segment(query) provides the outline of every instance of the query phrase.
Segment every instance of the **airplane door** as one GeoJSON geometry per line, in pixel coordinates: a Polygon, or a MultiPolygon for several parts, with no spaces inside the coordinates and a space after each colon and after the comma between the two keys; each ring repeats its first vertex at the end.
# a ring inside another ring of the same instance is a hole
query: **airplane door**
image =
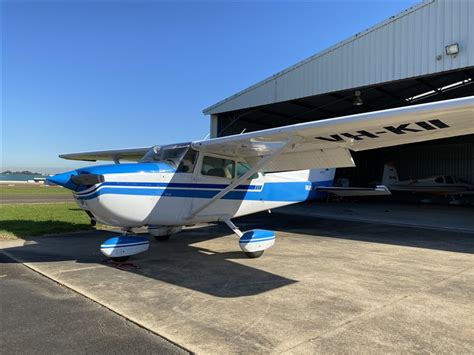
{"type": "MultiPolygon", "coordinates": [[[[193,176],[193,184],[195,188],[192,194],[193,196],[190,213],[209,201],[214,196],[219,192],[226,188],[233,180],[235,175],[235,168],[236,162],[230,159],[213,155],[203,154],[199,154],[198,161],[193,176]]],[[[227,199],[223,199],[216,202],[198,214],[201,215],[219,215],[228,214],[232,215],[235,208],[236,201],[227,199]]]]}
{"type": "MultiPolygon", "coordinates": [[[[241,176],[247,172],[250,168],[247,164],[223,157],[213,156],[215,155],[200,154],[193,176],[195,186],[194,197],[192,200],[190,213],[200,207],[211,199],[216,194],[224,189],[233,182],[236,177],[241,176]]],[[[198,215],[213,215],[223,216],[221,215],[234,216],[241,213],[246,207],[247,204],[250,209],[256,209],[260,211],[263,201],[259,201],[257,195],[263,186],[263,178],[260,174],[256,174],[241,185],[257,184],[260,188],[257,192],[253,190],[249,192],[243,189],[238,189],[230,192],[227,196],[232,198],[224,198],[211,205],[198,215]],[[252,193],[252,198],[247,201],[246,196],[252,193]]]]}

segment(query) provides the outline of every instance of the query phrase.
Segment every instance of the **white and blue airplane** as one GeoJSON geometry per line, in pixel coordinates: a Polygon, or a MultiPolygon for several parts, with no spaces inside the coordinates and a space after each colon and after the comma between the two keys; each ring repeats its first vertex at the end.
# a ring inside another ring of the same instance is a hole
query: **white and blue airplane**
{"type": "Polygon", "coordinates": [[[390,194],[386,187],[380,186],[374,189],[344,188],[332,187],[336,167],[355,167],[351,152],[456,136],[474,133],[474,96],[328,119],[224,137],[179,144],[132,149],[101,151],[60,155],[61,158],[86,161],[111,160],[114,164],[87,167],[49,177],[49,181],[72,190],[78,205],[96,220],[108,225],[121,227],[125,233],[120,237],[110,238],[101,245],[101,251],[113,260],[122,261],[133,255],[148,249],[148,238],[133,236],[131,228],[146,226],[150,234],[159,240],[166,240],[185,226],[206,222],[224,222],[239,238],[240,248],[250,257],[258,257],[275,243],[275,232],[265,230],[253,230],[242,232],[232,223],[232,218],[293,204],[317,197],[328,191],[347,195],[364,194],[390,194]]]}

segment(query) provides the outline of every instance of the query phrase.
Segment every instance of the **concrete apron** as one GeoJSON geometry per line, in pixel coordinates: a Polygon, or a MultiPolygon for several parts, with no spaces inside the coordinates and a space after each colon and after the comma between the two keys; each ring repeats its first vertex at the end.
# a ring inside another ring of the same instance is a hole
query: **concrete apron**
{"type": "Polygon", "coordinates": [[[368,201],[354,202],[326,203],[312,202],[292,205],[274,210],[275,214],[287,214],[359,222],[365,222],[377,224],[385,224],[406,227],[411,227],[428,229],[470,233],[474,234],[474,220],[472,217],[474,209],[470,207],[466,207],[445,205],[440,205],[376,202],[372,201],[368,201]]]}
{"type": "Polygon", "coordinates": [[[98,246],[110,233],[98,232],[31,239],[23,247],[5,243],[2,251],[52,279],[98,302],[138,324],[196,353],[267,352],[433,352],[468,353],[474,348],[472,329],[474,284],[472,235],[343,222],[281,216],[271,219],[261,216],[240,221],[244,229],[262,227],[279,229],[275,246],[258,259],[248,259],[238,251],[237,239],[221,226],[187,230],[164,243],[152,242],[148,252],[130,259],[138,267],[122,270],[103,264],[98,246]]]}

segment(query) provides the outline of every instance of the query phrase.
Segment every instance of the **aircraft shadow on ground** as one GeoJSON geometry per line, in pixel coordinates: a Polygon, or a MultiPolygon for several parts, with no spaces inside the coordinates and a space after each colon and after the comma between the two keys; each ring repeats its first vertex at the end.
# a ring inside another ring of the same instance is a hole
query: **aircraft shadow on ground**
{"type": "MultiPolygon", "coordinates": [[[[255,295],[295,283],[296,281],[259,269],[260,259],[249,259],[256,267],[244,265],[237,259],[248,259],[239,249],[237,237],[231,235],[226,227],[220,226],[211,226],[203,228],[186,230],[164,242],[159,242],[150,237],[150,251],[132,257],[129,261],[139,268],[130,267],[116,272],[129,272],[218,297],[238,297],[255,295]],[[219,252],[201,247],[196,244],[224,236],[229,239],[229,245],[235,246],[235,251],[227,252],[219,252]]],[[[60,236],[25,238],[26,244],[20,247],[14,247],[6,250],[7,254],[25,263],[73,261],[82,264],[95,264],[103,262],[106,258],[99,252],[99,245],[113,234],[105,231],[91,231],[60,236]]],[[[108,262],[103,264],[112,267],[108,262]]]]}
{"type": "MultiPolygon", "coordinates": [[[[236,237],[232,235],[226,227],[221,225],[186,230],[165,242],[157,242],[153,240],[148,252],[133,257],[129,260],[139,266],[118,272],[128,272],[218,297],[235,297],[255,295],[292,284],[298,281],[261,270],[258,266],[265,263],[265,253],[262,259],[238,260],[246,257],[239,249],[236,237]],[[228,239],[217,246],[235,250],[222,252],[205,248],[206,242],[221,237],[228,239]]],[[[268,214],[263,213],[236,219],[236,223],[244,230],[255,228],[264,228],[279,231],[315,236],[430,249],[462,253],[474,253],[474,234],[437,231],[415,228],[398,227],[356,222],[344,222],[322,218],[268,214]]],[[[27,242],[24,246],[7,249],[7,253],[24,262],[48,262],[73,261],[82,264],[99,264],[105,259],[99,250],[99,244],[112,235],[108,231],[92,231],[61,236],[25,238],[27,242]]]]}

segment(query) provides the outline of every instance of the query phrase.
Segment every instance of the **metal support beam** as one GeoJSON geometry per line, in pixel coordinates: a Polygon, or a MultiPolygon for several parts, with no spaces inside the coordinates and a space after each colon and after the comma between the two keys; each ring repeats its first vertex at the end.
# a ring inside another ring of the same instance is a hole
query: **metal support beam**
{"type": "Polygon", "coordinates": [[[442,91],[437,88],[437,87],[432,84],[421,78],[417,78],[416,81],[428,87],[432,90],[436,92],[438,94],[445,98],[448,98],[446,94],[442,91]]]}
{"type": "Polygon", "coordinates": [[[407,104],[407,102],[404,97],[401,96],[393,93],[381,87],[374,87],[372,88],[379,92],[394,99],[398,100],[405,104],[407,104]]]}
{"type": "Polygon", "coordinates": [[[256,120],[263,119],[261,118],[274,117],[272,118],[278,117],[278,125],[275,126],[281,126],[290,125],[303,122],[303,121],[298,120],[290,118],[283,117],[281,116],[277,116],[274,114],[267,111],[268,112],[264,112],[260,111],[260,112],[265,115],[258,117],[260,118],[256,118],[256,120]]]}
{"type": "Polygon", "coordinates": [[[266,108],[261,108],[260,111],[266,114],[272,115],[289,119],[290,119],[294,118],[290,115],[285,114],[271,110],[266,108]]]}
{"type": "MultiPolygon", "coordinates": [[[[297,100],[292,100],[287,102],[287,103],[308,109],[308,112],[319,111],[326,114],[333,116],[339,115],[335,112],[331,110],[324,108],[325,105],[319,106],[321,107],[311,105],[297,100]]],[[[298,116],[306,114],[304,112],[300,114],[298,114],[298,116]]]]}
{"type": "Polygon", "coordinates": [[[210,138],[216,138],[218,135],[218,115],[214,114],[213,113],[210,117],[210,138]]]}

